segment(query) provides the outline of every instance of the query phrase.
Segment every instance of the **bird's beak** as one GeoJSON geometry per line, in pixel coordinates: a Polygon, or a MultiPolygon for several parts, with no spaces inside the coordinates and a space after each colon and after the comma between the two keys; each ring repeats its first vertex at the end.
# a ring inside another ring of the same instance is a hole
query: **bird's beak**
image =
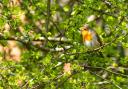
{"type": "Polygon", "coordinates": [[[79,28],[78,32],[81,34],[81,32],[79,28]]]}
{"type": "Polygon", "coordinates": [[[85,28],[83,27],[81,27],[80,30],[81,31],[85,28]]]}
{"type": "Polygon", "coordinates": [[[78,31],[81,35],[81,31],[83,30],[83,27],[80,27],[78,30],[78,31]]]}
{"type": "Polygon", "coordinates": [[[81,34],[82,27],[78,29],[78,32],[81,34]]]}

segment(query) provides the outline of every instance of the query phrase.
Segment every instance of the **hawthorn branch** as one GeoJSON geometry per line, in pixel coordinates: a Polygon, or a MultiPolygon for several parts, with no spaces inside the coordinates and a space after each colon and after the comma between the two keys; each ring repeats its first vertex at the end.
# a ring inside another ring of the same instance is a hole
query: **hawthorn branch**
{"type": "Polygon", "coordinates": [[[17,41],[21,43],[27,47],[25,48],[30,48],[30,46],[34,46],[39,49],[43,51],[45,51],[50,52],[48,51],[53,52],[57,52],[64,51],[71,48],[71,46],[58,47],[54,48],[50,48],[44,47],[44,43],[43,45],[36,45],[35,43],[36,41],[43,42],[45,42],[48,38],[48,41],[53,42],[58,42],[65,43],[69,43],[67,44],[71,43],[71,40],[69,39],[64,38],[66,37],[50,37],[46,38],[44,37],[40,37],[37,39],[38,38],[34,39],[36,38],[31,39],[30,40],[28,36],[27,38],[25,37],[16,37],[12,36],[10,37],[6,37],[2,34],[0,32],[0,40],[5,40],[10,41],[8,40],[13,41],[17,41]]]}
{"type": "Polygon", "coordinates": [[[62,42],[67,43],[71,43],[71,40],[69,39],[64,38],[66,37],[50,37],[44,38],[46,37],[41,37],[37,38],[29,39],[29,37],[22,37],[24,36],[20,37],[13,36],[9,37],[5,37],[1,32],[0,34],[0,40],[12,40],[21,42],[22,41],[24,42],[27,41],[25,42],[30,41],[46,41],[48,38],[48,41],[53,42],[60,42],[64,43],[62,42]]]}

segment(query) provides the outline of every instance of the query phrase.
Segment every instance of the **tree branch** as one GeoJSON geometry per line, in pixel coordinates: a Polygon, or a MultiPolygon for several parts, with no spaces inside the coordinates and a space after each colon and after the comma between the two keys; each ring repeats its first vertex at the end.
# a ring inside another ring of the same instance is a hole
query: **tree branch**
{"type": "Polygon", "coordinates": [[[89,69],[93,69],[104,70],[110,73],[117,75],[119,75],[123,77],[127,77],[128,79],[128,75],[127,75],[120,73],[112,71],[102,67],[98,67],[88,66],[84,66],[84,70],[89,69]]]}
{"type": "MultiPolygon", "coordinates": [[[[112,40],[112,41],[102,45],[102,46],[99,47],[92,50],[89,50],[85,52],[81,52],[71,53],[65,53],[68,55],[72,55],[81,54],[90,53],[98,51],[103,48],[107,46],[116,41],[119,37],[120,36],[116,37],[114,37],[116,38],[112,40]]],[[[122,37],[125,38],[128,34],[128,33],[127,33],[122,37]]]]}
{"type": "Polygon", "coordinates": [[[94,11],[99,12],[97,13],[103,14],[114,17],[115,18],[117,18],[117,16],[110,13],[111,12],[106,12],[100,9],[101,10],[94,9],[96,8],[88,7],[94,11]]]}
{"type": "Polygon", "coordinates": [[[123,89],[121,87],[116,84],[112,81],[110,81],[101,77],[101,76],[91,71],[91,73],[104,80],[106,81],[95,83],[93,84],[101,84],[99,85],[108,83],[110,84],[113,84],[116,88],[121,89],[123,89]]]}
{"type": "Polygon", "coordinates": [[[47,0],[47,12],[46,25],[46,32],[50,31],[49,30],[49,26],[50,16],[50,0],[47,0]]]}
{"type": "MultiPolygon", "coordinates": [[[[38,37],[40,38],[36,38],[30,39],[30,41],[46,41],[48,39],[48,41],[54,42],[58,42],[71,43],[71,40],[69,39],[64,38],[66,37],[46,37],[48,38],[43,37],[38,37]]],[[[4,36],[1,32],[0,34],[0,40],[12,40],[21,42],[22,41],[27,41],[25,42],[29,41],[29,39],[29,37],[22,37],[24,36],[20,37],[16,37],[14,36],[8,37],[4,36]]]]}
{"type": "Polygon", "coordinates": [[[44,44],[40,44],[39,46],[34,43],[35,42],[37,41],[44,42],[48,39],[48,41],[53,42],[58,42],[65,43],[69,43],[67,44],[71,43],[71,40],[69,39],[67,39],[63,37],[57,37],[59,38],[55,37],[48,37],[47,39],[44,37],[39,37],[38,39],[34,39],[33,37],[33,39],[29,39],[29,37],[25,38],[27,37],[16,37],[12,36],[10,37],[6,37],[2,34],[0,32],[0,40],[8,40],[6,41],[10,40],[13,41],[17,41],[21,43],[27,47],[25,48],[29,48],[30,46],[34,46],[40,50],[50,52],[48,51],[53,52],[57,52],[64,51],[71,48],[71,46],[58,47],[54,48],[48,48],[44,47],[44,44]]]}

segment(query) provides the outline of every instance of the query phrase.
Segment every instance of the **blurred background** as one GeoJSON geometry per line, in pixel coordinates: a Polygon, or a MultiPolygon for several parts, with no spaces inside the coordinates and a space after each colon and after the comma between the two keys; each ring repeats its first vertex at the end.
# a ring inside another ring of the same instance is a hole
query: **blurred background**
{"type": "Polygon", "coordinates": [[[2,0],[0,3],[0,89],[127,89],[128,77],[128,8],[128,0],[117,0],[119,1],[111,0],[49,0],[2,0]],[[91,28],[95,30],[99,36],[103,44],[102,46],[94,49],[88,49],[83,43],[81,34],[79,29],[85,24],[88,24],[91,28]],[[103,57],[98,53],[102,51],[103,57]]]}

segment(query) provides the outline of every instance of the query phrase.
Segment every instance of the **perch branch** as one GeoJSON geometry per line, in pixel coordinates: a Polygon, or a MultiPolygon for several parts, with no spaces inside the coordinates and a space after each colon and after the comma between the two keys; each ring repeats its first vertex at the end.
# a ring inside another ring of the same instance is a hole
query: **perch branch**
{"type": "MultiPolygon", "coordinates": [[[[85,52],[81,52],[71,53],[65,53],[68,55],[73,55],[80,54],[91,53],[97,51],[98,51],[103,48],[107,46],[116,41],[119,37],[120,36],[116,37],[114,37],[116,38],[111,41],[105,44],[104,44],[101,46],[92,50],[89,50],[85,52]]],[[[122,37],[125,38],[128,34],[128,33],[127,33],[122,37]]]]}

